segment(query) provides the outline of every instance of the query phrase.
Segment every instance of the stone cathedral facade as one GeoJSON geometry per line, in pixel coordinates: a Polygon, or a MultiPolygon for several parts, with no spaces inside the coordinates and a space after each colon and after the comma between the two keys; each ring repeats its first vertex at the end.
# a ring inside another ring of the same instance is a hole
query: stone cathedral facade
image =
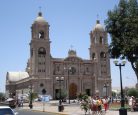
{"type": "Polygon", "coordinates": [[[73,98],[75,98],[76,95],[80,93],[85,93],[89,95],[90,96],[96,95],[103,96],[107,95],[111,96],[111,84],[110,63],[109,56],[108,52],[107,33],[102,25],[101,25],[99,20],[96,21],[96,25],[94,26],[93,30],[90,31],[90,39],[89,54],[90,58],[88,59],[83,59],[77,55],[76,51],[72,49],[71,48],[68,52],[68,56],[65,58],[56,58],[52,57],[50,50],[51,40],[50,42],[49,33],[49,28],[50,26],[47,21],[43,17],[41,12],[39,12],[37,17],[33,23],[31,27],[31,33],[32,37],[30,43],[30,57],[27,64],[26,71],[24,72],[7,72],[6,79],[6,92],[7,96],[11,96],[20,94],[29,93],[29,86],[32,86],[33,93],[34,92],[38,94],[42,94],[43,91],[45,91],[47,95],[51,95],[54,99],[56,99],[61,87],[63,91],[67,92],[68,97],[73,98]],[[57,76],[60,80],[62,77],[62,81],[57,80],[57,76]],[[105,85],[107,85],[108,83],[108,88],[107,86],[105,91],[105,85]]]}

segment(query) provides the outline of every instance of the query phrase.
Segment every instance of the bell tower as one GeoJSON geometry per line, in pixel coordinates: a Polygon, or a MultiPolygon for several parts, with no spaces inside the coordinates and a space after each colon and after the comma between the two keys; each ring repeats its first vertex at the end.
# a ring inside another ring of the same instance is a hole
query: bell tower
{"type": "Polygon", "coordinates": [[[30,61],[29,65],[30,69],[30,74],[35,77],[36,75],[39,78],[45,78],[50,75],[50,56],[51,58],[50,52],[50,48],[49,31],[49,26],[48,22],[44,19],[41,12],[39,12],[37,17],[31,27],[32,32],[32,36],[30,44],[30,58],[29,62],[30,61]]]}
{"type": "Polygon", "coordinates": [[[95,72],[97,79],[97,88],[101,90],[102,91],[103,86],[104,88],[104,84],[105,82],[107,83],[108,81],[109,87],[110,85],[109,90],[111,89],[111,82],[110,67],[110,63],[108,50],[107,33],[102,25],[101,26],[99,19],[98,21],[97,19],[96,24],[93,30],[93,31],[90,32],[90,60],[92,60],[95,64],[95,72]]]}

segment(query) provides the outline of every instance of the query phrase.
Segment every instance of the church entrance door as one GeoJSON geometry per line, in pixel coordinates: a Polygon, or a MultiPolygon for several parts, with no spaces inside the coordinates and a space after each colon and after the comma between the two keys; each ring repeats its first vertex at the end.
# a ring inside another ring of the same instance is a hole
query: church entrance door
{"type": "Polygon", "coordinates": [[[70,99],[76,99],[77,95],[77,85],[75,83],[71,83],[69,89],[69,95],[70,99]]]}

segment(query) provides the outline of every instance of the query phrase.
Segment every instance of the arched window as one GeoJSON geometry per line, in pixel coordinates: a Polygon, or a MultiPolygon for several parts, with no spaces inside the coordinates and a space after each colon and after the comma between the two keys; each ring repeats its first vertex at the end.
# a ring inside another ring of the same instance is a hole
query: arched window
{"type": "Polygon", "coordinates": [[[46,55],[46,51],[45,48],[41,47],[40,49],[39,47],[38,54],[38,55],[42,56],[40,55],[46,55]]]}
{"type": "Polygon", "coordinates": [[[96,59],[96,54],[94,52],[92,55],[92,59],[96,60],[94,59],[96,59]]]}
{"type": "Polygon", "coordinates": [[[42,31],[39,32],[39,37],[40,39],[44,39],[44,32],[42,31]]]}
{"type": "Polygon", "coordinates": [[[41,82],[40,87],[43,87],[45,85],[42,83],[41,82]]]}
{"type": "Polygon", "coordinates": [[[103,44],[103,37],[100,37],[100,44],[103,44]]]}
{"type": "Polygon", "coordinates": [[[69,71],[70,74],[72,75],[76,74],[76,68],[75,67],[71,67],[71,69],[69,71]]]}
{"type": "Polygon", "coordinates": [[[105,52],[101,52],[100,55],[101,58],[106,58],[106,56],[105,52]]]}

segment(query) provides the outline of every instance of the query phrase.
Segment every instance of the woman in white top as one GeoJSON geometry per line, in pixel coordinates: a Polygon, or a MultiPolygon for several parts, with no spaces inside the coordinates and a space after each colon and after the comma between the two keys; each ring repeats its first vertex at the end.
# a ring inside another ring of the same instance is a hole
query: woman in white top
{"type": "Polygon", "coordinates": [[[131,111],[135,111],[133,109],[134,100],[134,97],[132,95],[131,98],[129,100],[129,104],[131,111]]]}

